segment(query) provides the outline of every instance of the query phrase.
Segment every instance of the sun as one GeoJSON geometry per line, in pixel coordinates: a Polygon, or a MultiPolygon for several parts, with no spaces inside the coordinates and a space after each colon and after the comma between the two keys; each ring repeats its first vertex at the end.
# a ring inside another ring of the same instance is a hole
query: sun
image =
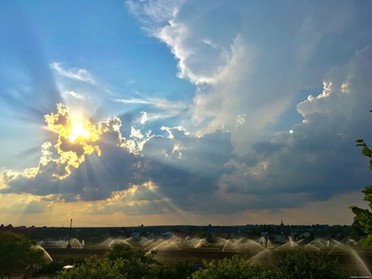
{"type": "MultiPolygon", "coordinates": [[[[73,168],[78,168],[85,160],[86,156],[96,153],[99,156],[101,156],[101,150],[99,146],[100,137],[103,133],[102,126],[100,123],[96,124],[92,123],[89,119],[83,117],[84,113],[70,113],[68,106],[59,102],[57,105],[57,113],[52,113],[44,115],[44,118],[47,125],[47,129],[58,135],[57,143],[54,146],[59,156],[53,159],[54,161],[64,167],[64,172],[53,175],[59,179],[65,179],[70,175],[73,168]]],[[[47,153],[48,156],[53,153],[47,153]]],[[[50,141],[49,145],[53,145],[50,141]]]]}
{"type": "Polygon", "coordinates": [[[72,123],[71,127],[67,136],[68,139],[73,143],[78,140],[81,139],[89,139],[91,135],[89,131],[89,127],[88,127],[82,123],[72,123]]]}
{"type": "Polygon", "coordinates": [[[66,140],[76,146],[82,146],[84,149],[84,153],[88,152],[88,150],[97,149],[91,145],[98,141],[102,132],[100,125],[96,125],[92,123],[89,119],[84,118],[82,113],[71,113],[66,105],[62,104],[57,104],[57,108],[58,112],[45,115],[44,117],[48,128],[52,131],[58,134],[58,147],[64,147],[64,151],[70,151],[65,148],[72,145],[66,144],[66,140]]]}

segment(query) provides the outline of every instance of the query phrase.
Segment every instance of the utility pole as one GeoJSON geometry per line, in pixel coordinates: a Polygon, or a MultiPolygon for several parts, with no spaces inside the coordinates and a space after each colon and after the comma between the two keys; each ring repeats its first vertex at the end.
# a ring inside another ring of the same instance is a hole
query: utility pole
{"type": "Polygon", "coordinates": [[[72,224],[72,218],[70,221],[70,227],[68,237],[68,242],[67,249],[70,249],[71,247],[71,238],[72,224]]]}

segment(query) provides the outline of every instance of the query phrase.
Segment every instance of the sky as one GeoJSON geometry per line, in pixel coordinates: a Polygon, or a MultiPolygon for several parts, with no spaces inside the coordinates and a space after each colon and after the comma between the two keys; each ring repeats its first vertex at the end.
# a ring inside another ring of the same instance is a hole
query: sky
{"type": "Polygon", "coordinates": [[[368,160],[354,142],[361,138],[372,144],[370,129],[372,102],[372,2],[367,0],[311,1],[253,1],[191,0],[25,1],[1,1],[0,19],[0,223],[31,226],[68,226],[72,217],[75,226],[117,226],[160,225],[209,225],[280,224],[281,220],[286,224],[351,224],[353,219],[349,205],[366,207],[361,190],[371,182],[368,160]]]}

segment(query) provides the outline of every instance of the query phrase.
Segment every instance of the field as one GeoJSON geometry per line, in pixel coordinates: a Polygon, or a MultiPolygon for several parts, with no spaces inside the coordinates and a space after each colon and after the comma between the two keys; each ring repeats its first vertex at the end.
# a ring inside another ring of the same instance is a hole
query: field
{"type": "MultiPolygon", "coordinates": [[[[257,253],[257,250],[231,251],[223,251],[219,248],[213,247],[202,247],[202,248],[177,250],[169,249],[157,250],[155,257],[159,262],[172,265],[180,261],[188,261],[197,264],[201,263],[204,260],[219,260],[225,258],[230,258],[234,255],[239,255],[259,261],[265,265],[270,265],[272,261],[279,252],[289,253],[294,250],[289,249],[273,250],[266,249],[257,253]]],[[[369,271],[367,270],[372,270],[372,249],[356,249],[331,251],[331,250],[324,249],[320,252],[323,253],[328,254],[330,258],[337,258],[339,263],[347,270],[355,270],[360,275],[367,275],[369,271]]],[[[103,256],[107,249],[101,248],[73,248],[69,249],[63,248],[47,248],[46,250],[52,258],[56,261],[69,257],[80,257],[103,256]]],[[[317,253],[320,251],[307,251],[310,253],[317,253]]]]}

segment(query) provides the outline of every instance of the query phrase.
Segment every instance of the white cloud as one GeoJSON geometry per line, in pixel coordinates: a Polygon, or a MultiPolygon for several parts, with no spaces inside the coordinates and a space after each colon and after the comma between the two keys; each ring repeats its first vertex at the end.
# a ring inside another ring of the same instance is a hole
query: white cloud
{"type": "Polygon", "coordinates": [[[180,117],[184,117],[188,114],[189,106],[191,105],[181,101],[172,101],[162,98],[133,98],[129,99],[114,99],[114,101],[128,105],[144,105],[148,107],[146,112],[141,112],[141,116],[137,120],[139,123],[144,125],[147,122],[160,121],[158,120],[182,116],[180,117]]]}
{"type": "Polygon", "coordinates": [[[190,27],[184,23],[179,23],[174,20],[169,23],[171,24],[162,28],[157,35],[157,37],[168,45],[175,56],[178,60],[179,77],[188,79],[195,84],[214,84],[223,78],[223,73],[228,71],[239,61],[240,63],[242,47],[239,35],[235,37],[224,46],[217,46],[217,44],[206,43],[205,39],[198,38],[199,34],[192,33],[195,30],[190,30],[190,27]]]}
{"type": "Polygon", "coordinates": [[[147,112],[141,112],[141,118],[140,123],[143,124],[144,124],[149,120],[147,112]]]}
{"type": "Polygon", "coordinates": [[[164,156],[170,159],[176,158],[178,160],[183,160],[183,152],[191,148],[188,144],[191,141],[195,140],[192,136],[183,126],[169,127],[163,126],[159,129],[167,132],[167,136],[165,137],[168,141],[166,146],[164,146],[162,151],[164,156]]]}
{"type": "Polygon", "coordinates": [[[185,0],[149,0],[139,1],[127,0],[126,4],[129,10],[141,20],[147,30],[148,31],[152,32],[154,28],[159,25],[167,23],[171,19],[177,14],[179,8],[185,0]]]}
{"type": "Polygon", "coordinates": [[[191,135],[190,134],[185,128],[181,126],[171,127],[162,126],[160,129],[160,130],[165,131],[167,131],[168,135],[167,139],[174,139],[174,136],[172,131],[177,131],[182,133],[187,136],[191,135]]]}
{"type": "MultiPolygon", "coordinates": [[[[187,128],[200,135],[211,133],[219,130],[230,131],[235,151],[239,154],[246,154],[247,146],[269,135],[268,129],[277,123],[278,118],[288,109],[296,93],[301,90],[303,81],[307,75],[306,70],[318,46],[326,36],[341,32],[346,24],[350,23],[353,12],[352,5],[346,1],[339,2],[336,10],[331,1],[315,7],[309,2],[299,2],[295,4],[271,2],[272,6],[269,10],[266,4],[242,2],[236,5],[222,1],[204,2],[190,0],[179,5],[176,13],[167,13],[167,21],[158,20],[158,25],[152,34],[167,45],[178,61],[179,77],[187,79],[198,86],[191,111],[192,116],[187,128]],[[238,115],[245,115],[243,124],[236,125],[238,115]],[[333,11],[330,15],[329,10],[333,11]]],[[[137,5],[136,13],[156,21],[154,16],[142,5],[137,5]]],[[[156,4],[160,6],[167,4],[161,1],[156,4]]]]}
{"type": "Polygon", "coordinates": [[[114,101],[125,104],[130,104],[149,105],[159,109],[166,110],[180,110],[188,108],[186,103],[179,101],[170,101],[166,99],[160,98],[147,98],[143,99],[133,98],[131,99],[114,99],[114,101]]]}
{"type": "Polygon", "coordinates": [[[70,91],[66,91],[68,90],[64,91],[63,90],[62,95],[70,96],[78,100],[85,100],[85,96],[72,90],[70,91]]]}
{"type": "Polygon", "coordinates": [[[54,62],[50,64],[50,67],[56,71],[59,75],[72,79],[81,81],[86,82],[91,84],[95,84],[97,82],[96,81],[89,72],[85,69],[73,68],[69,68],[67,69],[62,67],[62,63],[54,62]]]}
{"type": "Polygon", "coordinates": [[[142,134],[140,129],[136,129],[133,127],[131,127],[131,132],[130,137],[140,139],[144,138],[144,135],[142,134]]]}
{"type": "MultiPolygon", "coordinates": [[[[372,47],[367,47],[356,53],[348,63],[341,62],[324,76],[323,89],[296,106],[304,120],[291,127],[296,133],[280,133],[275,125],[282,113],[286,112],[300,90],[304,89],[303,79],[320,44],[333,36],[343,37],[343,27],[348,21],[352,11],[344,1],[327,17],[331,2],[307,9],[310,2],[296,2],[290,10],[286,3],[273,1],[273,8],[268,10],[266,5],[259,2],[252,4],[243,1],[236,6],[226,1],[203,2],[190,0],[181,5],[166,7],[170,2],[158,1],[127,2],[134,13],[156,23],[151,34],[166,43],[178,60],[179,76],[197,85],[197,90],[191,107],[185,102],[156,98],[115,99],[117,103],[147,108],[138,119],[142,128],[132,126],[122,127],[121,119],[114,117],[98,122],[103,132],[98,143],[102,150],[102,156],[87,156],[86,161],[62,181],[53,180],[48,174],[61,172],[61,168],[55,158],[54,142],[45,142],[38,166],[19,172],[4,171],[1,193],[26,192],[41,194],[53,194],[50,199],[70,199],[79,203],[99,200],[103,203],[92,202],[91,213],[103,214],[119,211],[134,214],[157,212],[171,212],[174,207],[195,212],[223,214],[270,208],[277,210],[282,209],[290,215],[292,209],[317,201],[325,201],[335,195],[350,192],[362,187],[366,177],[359,153],[353,146],[355,138],[364,137],[369,123],[368,114],[372,80],[372,47]],[[154,120],[181,115],[180,122],[174,119],[160,128],[162,135],[156,135],[142,127],[154,120]]],[[[73,79],[90,81],[88,71],[64,68],[57,62],[51,65],[60,74],[73,79]]],[[[321,86],[322,80],[313,79],[310,88],[321,86]]]]}
{"type": "MultiPolygon", "coordinates": [[[[57,133],[57,136],[52,137],[51,142],[47,141],[41,145],[41,155],[38,163],[36,167],[30,167],[20,171],[4,170],[1,175],[0,191],[4,193],[21,192],[34,193],[42,195],[59,193],[63,189],[58,187],[60,184],[71,185],[75,176],[79,174],[79,169],[82,168],[91,155],[99,157],[102,155],[101,147],[106,146],[109,141],[125,159],[128,154],[134,157],[141,156],[145,144],[156,135],[151,135],[151,131],[144,132],[131,126],[130,131],[130,136],[127,138],[122,135],[121,130],[122,123],[118,117],[108,118],[97,123],[89,123],[90,136],[86,138],[82,138],[76,142],[71,142],[70,137],[71,129],[71,115],[68,107],[62,104],[58,104],[58,113],[51,113],[45,116],[49,128],[49,132],[57,133]]],[[[64,194],[69,195],[73,194],[74,190],[63,188],[64,194]]],[[[90,194],[91,189],[87,189],[88,196],[90,194]]],[[[104,191],[104,193],[97,193],[103,195],[108,194],[104,191]]],[[[82,192],[87,190],[83,187],[82,192]]],[[[94,174],[91,179],[95,179],[94,174]]]]}
{"type": "Polygon", "coordinates": [[[335,115],[348,115],[359,107],[363,112],[363,107],[367,112],[368,108],[368,103],[363,102],[363,98],[367,98],[368,92],[369,91],[368,87],[372,85],[370,81],[370,76],[368,72],[368,65],[372,58],[372,46],[366,46],[364,49],[357,51],[355,55],[351,58],[347,64],[331,69],[325,78],[323,85],[323,92],[315,97],[311,95],[304,101],[298,104],[297,111],[308,121],[312,114],[321,114],[332,113],[335,115]]]}
{"type": "MultiPolygon", "coordinates": [[[[365,101],[369,96],[372,80],[371,75],[372,47],[367,47],[354,55],[345,65],[334,68],[324,77],[324,90],[310,101],[306,100],[298,109],[305,121],[296,125],[294,134],[282,133],[269,137],[264,141],[253,143],[251,147],[245,143],[248,153],[235,156],[231,152],[231,148],[227,133],[213,131],[198,138],[189,133],[185,126],[161,127],[165,135],[161,137],[134,127],[128,127],[130,136],[126,138],[121,134],[122,124],[120,119],[116,117],[99,122],[105,135],[100,142],[105,143],[106,149],[102,149],[102,165],[107,165],[109,175],[99,172],[90,173],[88,183],[79,186],[67,180],[61,185],[51,183],[48,177],[35,177],[33,182],[24,175],[24,183],[18,188],[16,178],[11,172],[6,173],[15,191],[22,191],[58,193],[56,189],[63,189],[71,195],[79,194],[81,200],[104,200],[101,208],[94,206],[91,212],[101,214],[118,210],[132,214],[143,214],[163,206],[165,210],[155,212],[169,212],[173,205],[184,210],[225,213],[268,208],[278,209],[299,207],[316,200],[324,201],[335,195],[355,190],[356,185],[361,188],[365,176],[361,169],[358,152],[353,149],[353,142],[369,123],[364,115],[368,114],[369,103],[365,101]],[[120,197],[130,198],[131,189],[129,185],[141,185],[151,178],[158,187],[156,192],[160,196],[141,200],[132,201],[121,207],[116,201],[120,197]],[[115,144],[129,152],[119,153],[115,144]],[[343,171],[350,168],[350,173],[343,171]]],[[[252,113],[235,111],[229,114],[233,129],[240,129],[249,123],[252,129],[252,113]]],[[[50,166],[52,144],[45,144],[40,165],[50,166]]],[[[123,99],[124,103],[154,104],[156,99],[123,99]]],[[[229,100],[224,100],[221,93],[221,102],[228,104],[229,100]]],[[[83,173],[76,171],[74,179],[83,173]]],[[[34,170],[30,168],[27,172],[31,176],[34,170]]],[[[12,192],[7,188],[1,192],[12,192]]],[[[211,104],[210,111],[217,104],[211,104]]],[[[96,160],[90,156],[90,163],[96,160]]],[[[262,110],[262,118],[266,111],[262,110]]],[[[240,131],[231,130],[236,134],[240,131]]]]}
{"type": "MultiPolygon", "coordinates": [[[[224,165],[224,172],[219,180],[219,198],[233,201],[234,197],[239,196],[242,203],[250,201],[251,207],[270,206],[262,200],[276,199],[275,195],[280,195],[281,202],[286,201],[279,207],[301,206],[310,202],[328,200],[333,196],[363,188],[369,176],[367,164],[363,164],[363,157],[355,147],[355,140],[360,137],[365,138],[367,142],[372,141],[371,135],[367,133],[366,127],[368,127],[370,120],[368,113],[371,104],[365,101],[370,98],[372,83],[371,69],[372,53],[372,47],[368,46],[358,52],[344,65],[331,69],[325,78],[323,91],[316,97],[310,97],[298,105],[298,110],[304,118],[304,122],[294,125],[295,134],[281,133],[253,146],[247,156],[232,160],[224,165]],[[286,200],[293,195],[297,197],[293,201],[286,200]],[[342,92],[347,83],[347,93],[342,92]]],[[[240,201],[234,205],[238,206],[240,201]]]]}
{"type": "Polygon", "coordinates": [[[142,132],[140,129],[136,129],[133,127],[131,127],[131,131],[129,139],[124,137],[119,132],[119,142],[118,146],[119,146],[124,149],[133,154],[142,156],[142,152],[146,143],[156,136],[152,134],[151,130],[144,134],[142,132]]]}

